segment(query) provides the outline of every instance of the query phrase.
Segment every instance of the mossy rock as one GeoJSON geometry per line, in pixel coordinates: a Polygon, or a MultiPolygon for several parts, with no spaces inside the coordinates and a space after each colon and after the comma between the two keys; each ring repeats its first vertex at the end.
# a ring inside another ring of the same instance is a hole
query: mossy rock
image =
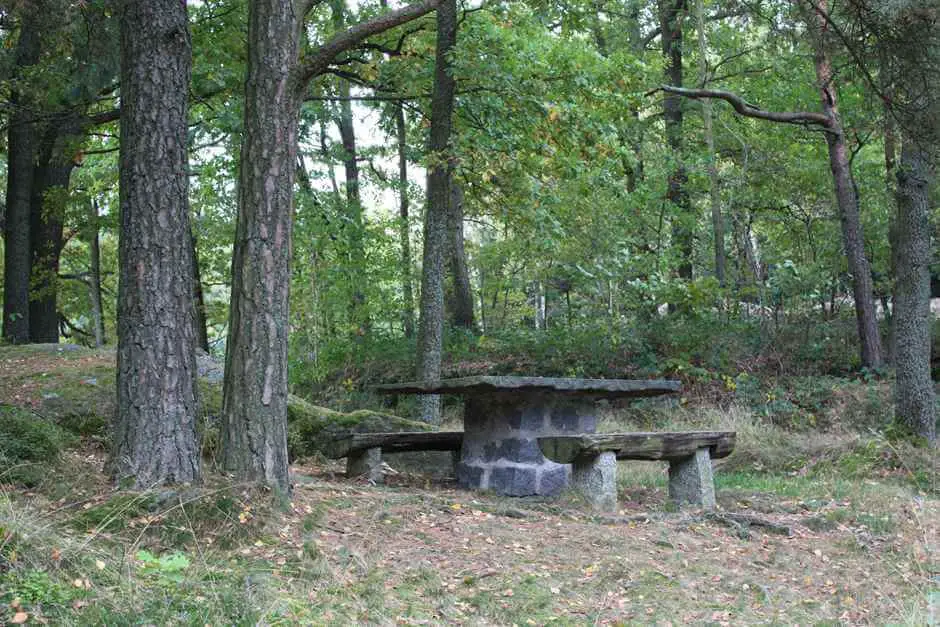
{"type": "Polygon", "coordinates": [[[37,485],[48,472],[49,464],[57,461],[63,449],[73,443],[75,438],[52,421],[26,409],[8,405],[0,405],[0,482],[11,482],[31,487],[37,485]]]}
{"type": "Polygon", "coordinates": [[[288,442],[290,458],[294,459],[324,452],[328,441],[344,433],[396,432],[405,431],[430,431],[434,428],[425,423],[402,418],[394,415],[368,410],[360,410],[344,413],[317,406],[292,395],[288,399],[288,442]]]}
{"type": "MultiPolygon", "coordinates": [[[[110,425],[116,409],[115,379],[116,375],[115,352],[108,349],[96,350],[70,345],[0,346],[0,366],[8,366],[0,372],[0,397],[20,395],[22,402],[38,403],[38,413],[48,418],[48,422],[80,436],[97,438],[107,443],[110,437],[110,425]]],[[[342,432],[431,431],[429,425],[385,413],[363,410],[345,413],[314,405],[294,395],[288,395],[288,440],[291,459],[311,455],[322,450],[323,444],[342,432]]],[[[198,369],[199,425],[203,454],[210,458],[218,455],[220,443],[219,431],[223,392],[221,377],[222,366],[206,354],[197,356],[198,369]]]]}

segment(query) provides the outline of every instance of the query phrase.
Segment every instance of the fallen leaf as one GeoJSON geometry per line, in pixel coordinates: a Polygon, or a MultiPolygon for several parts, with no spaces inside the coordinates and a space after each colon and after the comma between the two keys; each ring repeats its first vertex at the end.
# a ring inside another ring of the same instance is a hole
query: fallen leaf
{"type": "Polygon", "coordinates": [[[24,624],[28,620],[29,616],[26,612],[16,612],[10,621],[13,624],[24,624]]]}

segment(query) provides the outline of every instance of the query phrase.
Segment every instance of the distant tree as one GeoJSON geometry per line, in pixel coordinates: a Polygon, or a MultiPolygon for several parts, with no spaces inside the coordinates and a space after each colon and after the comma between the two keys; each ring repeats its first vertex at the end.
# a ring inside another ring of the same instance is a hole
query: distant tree
{"type": "Polygon", "coordinates": [[[121,219],[118,318],[117,384],[118,406],[114,429],[112,468],[117,479],[131,478],[137,487],[199,480],[200,458],[196,432],[196,378],[192,268],[188,191],[187,120],[191,62],[191,45],[185,4],[175,0],[137,0],[124,3],[121,9],[121,103],[120,190],[121,219]]]}

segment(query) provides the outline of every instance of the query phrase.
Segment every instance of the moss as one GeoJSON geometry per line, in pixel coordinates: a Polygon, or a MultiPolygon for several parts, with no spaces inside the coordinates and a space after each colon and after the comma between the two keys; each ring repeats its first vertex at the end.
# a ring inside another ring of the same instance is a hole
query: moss
{"type": "Polygon", "coordinates": [[[291,394],[288,400],[288,442],[290,457],[294,459],[323,452],[327,442],[338,435],[349,432],[358,433],[410,431],[428,431],[433,429],[425,423],[410,420],[393,415],[367,410],[358,410],[347,413],[339,412],[311,404],[291,394]]]}
{"type": "Polygon", "coordinates": [[[14,406],[0,405],[0,468],[4,469],[0,475],[0,482],[11,482],[31,487],[39,484],[48,472],[48,464],[55,462],[65,447],[73,443],[74,438],[53,422],[33,412],[14,406]]]}

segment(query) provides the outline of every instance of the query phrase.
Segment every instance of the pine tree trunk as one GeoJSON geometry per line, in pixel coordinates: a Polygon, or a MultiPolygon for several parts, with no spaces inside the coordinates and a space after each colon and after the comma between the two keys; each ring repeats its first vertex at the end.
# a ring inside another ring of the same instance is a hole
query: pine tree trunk
{"type": "MultiPolygon", "coordinates": [[[[34,173],[33,163],[38,136],[29,99],[15,87],[10,96],[11,112],[8,124],[6,210],[4,230],[5,243],[4,250],[3,340],[14,343],[27,343],[29,339],[29,298],[31,255],[30,232],[31,198],[34,173]]],[[[16,48],[15,77],[23,80],[26,69],[38,62],[40,54],[39,11],[33,12],[28,10],[22,15],[20,33],[16,48]]]]}
{"type": "Polygon", "coordinates": [[[401,275],[403,299],[402,312],[402,319],[405,337],[410,338],[414,336],[414,303],[410,233],[410,202],[408,176],[407,147],[407,132],[404,108],[400,101],[395,106],[395,116],[399,165],[399,177],[398,181],[400,198],[399,211],[399,236],[401,251],[401,275]]]}
{"type": "Polygon", "coordinates": [[[117,374],[118,411],[115,421],[111,466],[116,479],[132,478],[135,487],[144,488],[159,484],[197,481],[200,476],[200,455],[196,432],[196,373],[194,347],[189,209],[188,202],[187,114],[191,60],[191,48],[185,4],[175,0],[124,3],[121,16],[121,106],[120,189],[121,218],[117,374]]]}
{"type": "Polygon", "coordinates": [[[463,191],[455,179],[451,181],[450,225],[450,239],[453,246],[450,257],[450,270],[453,282],[452,323],[454,327],[473,330],[475,325],[473,297],[464,243],[463,214],[463,191]]]}
{"type": "Polygon", "coordinates": [[[936,408],[930,370],[931,333],[930,290],[930,266],[932,252],[930,238],[930,187],[935,178],[935,169],[923,136],[914,137],[912,133],[904,138],[900,166],[897,171],[897,275],[895,293],[896,349],[896,385],[895,390],[896,420],[917,434],[932,442],[936,441],[936,408]]]}
{"type": "Polygon", "coordinates": [[[224,387],[222,436],[223,468],[244,479],[266,483],[283,491],[289,490],[286,425],[290,267],[293,211],[292,199],[297,149],[300,98],[291,74],[297,63],[300,21],[292,3],[281,0],[258,0],[250,4],[248,32],[248,66],[245,93],[245,118],[239,184],[238,214],[233,262],[232,292],[224,387]]]}
{"type": "Polygon", "coordinates": [[[816,24],[809,24],[814,30],[814,62],[823,111],[830,121],[826,139],[828,147],[830,167],[833,178],[849,271],[852,277],[862,367],[877,368],[882,364],[881,340],[875,312],[871,272],[864,246],[864,237],[860,217],[857,187],[853,177],[837,102],[836,87],[833,81],[833,69],[823,36],[829,26],[821,12],[827,11],[826,0],[818,0],[818,9],[815,13],[816,24]]]}
{"type": "Polygon", "coordinates": [[[59,315],[57,303],[59,260],[63,246],[63,230],[65,195],[68,191],[74,163],[71,155],[65,153],[67,146],[73,142],[78,131],[77,120],[61,119],[49,124],[44,133],[34,171],[31,201],[30,239],[32,264],[31,271],[31,290],[29,315],[30,341],[36,343],[57,343],[59,338],[59,315]]]}
{"type": "MultiPolygon", "coordinates": [[[[674,244],[679,248],[680,258],[677,274],[679,278],[688,280],[692,279],[693,231],[694,217],[687,188],[688,176],[683,160],[683,97],[667,93],[663,103],[667,142],[676,165],[668,177],[666,198],[675,209],[676,215],[673,221],[672,234],[674,244]]],[[[665,59],[665,79],[667,84],[678,87],[683,86],[682,47],[682,22],[687,0],[659,0],[662,52],[665,59]]]]}
{"type": "MultiPolygon", "coordinates": [[[[444,306],[444,264],[448,249],[448,227],[451,184],[454,170],[451,140],[454,107],[455,81],[450,71],[448,56],[456,43],[457,23],[456,0],[443,0],[438,7],[435,75],[431,108],[430,150],[432,163],[428,177],[428,198],[424,229],[424,243],[418,338],[417,377],[419,381],[432,382],[439,380],[441,371],[444,306]]],[[[421,396],[421,419],[432,424],[440,424],[440,397],[431,395],[421,396]]]]}

